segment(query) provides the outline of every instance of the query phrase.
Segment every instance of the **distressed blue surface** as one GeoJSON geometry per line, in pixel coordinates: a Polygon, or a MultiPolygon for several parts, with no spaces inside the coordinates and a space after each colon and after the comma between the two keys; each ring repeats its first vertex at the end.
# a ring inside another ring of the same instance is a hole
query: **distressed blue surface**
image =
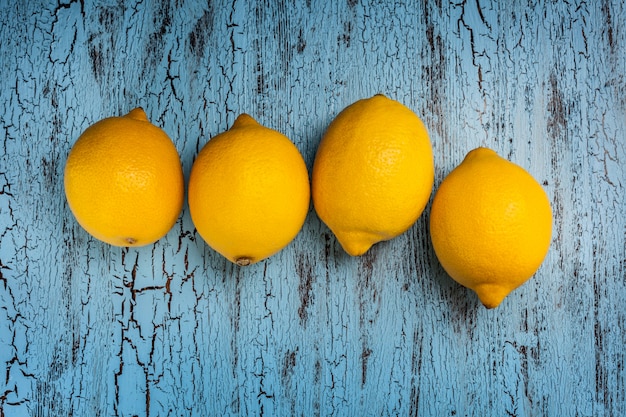
{"type": "Polygon", "coordinates": [[[416,6],[408,2],[246,2],[144,1],[121,6],[117,1],[0,2],[0,366],[0,416],[197,416],[222,415],[617,416],[626,414],[625,345],[626,272],[625,267],[626,8],[620,1],[576,2],[431,1],[416,6]],[[186,206],[171,233],[152,246],[136,249],[113,248],[91,238],[75,222],[64,200],[62,174],[68,151],[81,132],[94,121],[142,106],[155,124],[162,126],[176,143],[187,177],[195,155],[208,139],[226,129],[243,111],[293,139],[311,168],[318,142],[331,119],[347,105],[378,92],[402,102],[422,117],[430,132],[435,155],[436,185],[474,147],[487,145],[528,170],[546,189],[555,213],[553,245],[537,275],[494,310],[483,309],[475,295],[452,281],[437,263],[427,234],[429,207],[410,231],[356,259],[347,256],[312,209],[299,236],[285,249],[265,262],[241,269],[208,248],[195,231],[186,206]]]}

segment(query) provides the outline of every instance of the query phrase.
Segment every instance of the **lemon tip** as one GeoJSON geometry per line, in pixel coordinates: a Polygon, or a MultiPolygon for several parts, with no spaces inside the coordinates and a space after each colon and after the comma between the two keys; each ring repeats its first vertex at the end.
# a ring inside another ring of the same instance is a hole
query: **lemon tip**
{"type": "Polygon", "coordinates": [[[357,238],[354,236],[340,236],[336,236],[340,244],[346,253],[352,256],[360,256],[364,254],[372,247],[375,242],[372,242],[366,239],[361,238],[357,238]]]}
{"type": "Polygon", "coordinates": [[[496,287],[492,285],[484,285],[474,289],[474,290],[483,306],[488,309],[493,309],[499,306],[506,297],[510,292],[502,288],[496,287]]]}
{"type": "Polygon", "coordinates": [[[246,113],[241,113],[235,120],[232,125],[231,129],[235,129],[240,127],[251,126],[255,126],[259,125],[258,123],[253,117],[246,113]]]}
{"type": "Polygon", "coordinates": [[[149,121],[147,115],[142,107],[137,107],[129,112],[125,117],[135,120],[142,121],[149,121]]]}

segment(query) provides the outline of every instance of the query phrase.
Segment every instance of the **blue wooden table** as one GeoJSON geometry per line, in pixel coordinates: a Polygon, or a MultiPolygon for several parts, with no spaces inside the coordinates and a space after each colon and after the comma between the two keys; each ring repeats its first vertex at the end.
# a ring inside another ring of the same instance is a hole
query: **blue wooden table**
{"type": "Polygon", "coordinates": [[[0,10],[0,416],[216,416],[239,415],[322,416],[626,416],[626,148],[626,6],[619,0],[585,1],[294,1],[61,1],[4,1],[0,10]],[[110,247],[88,236],[71,215],[63,193],[63,169],[69,150],[85,127],[106,116],[121,115],[138,106],[175,141],[187,178],[196,153],[210,138],[228,128],[239,113],[247,112],[263,124],[286,134],[300,149],[310,170],[324,128],[346,105],[380,92],[407,105],[423,119],[431,135],[436,169],[435,188],[472,148],[485,145],[528,170],[545,188],[554,210],[554,232],[549,255],[535,276],[492,311],[484,308],[473,293],[455,283],[438,264],[428,234],[429,205],[411,230],[358,258],[348,257],[311,208],[302,231],[286,249],[265,261],[243,269],[212,252],[195,231],[186,205],[171,233],[153,245],[136,249],[110,247]]]}

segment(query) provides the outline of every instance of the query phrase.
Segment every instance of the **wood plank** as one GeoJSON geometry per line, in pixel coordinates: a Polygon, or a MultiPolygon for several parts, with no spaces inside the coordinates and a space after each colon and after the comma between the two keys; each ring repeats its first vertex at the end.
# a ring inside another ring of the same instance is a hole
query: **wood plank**
{"type": "Polygon", "coordinates": [[[557,415],[614,416],[626,414],[625,352],[626,256],[625,152],[626,122],[626,9],[621,1],[581,2],[494,1],[424,2],[231,2],[158,1],[122,6],[118,1],[83,1],[0,4],[0,132],[0,369],[0,416],[132,415],[417,415],[557,415]],[[394,240],[378,244],[361,258],[348,257],[312,209],[301,232],[287,248],[264,262],[242,269],[212,251],[195,231],[187,206],[169,234],[152,246],[134,249],[114,248],[90,238],[73,219],[63,195],[63,167],[71,145],[86,127],[104,117],[124,114],[138,105],[174,139],[187,177],[198,150],[244,112],[293,139],[311,168],[319,140],[329,122],[348,104],[381,92],[417,111],[430,131],[435,156],[436,184],[476,146],[488,146],[527,169],[547,189],[555,214],[552,248],[537,275],[494,310],[484,310],[474,294],[452,281],[438,264],[428,236],[428,209],[410,230],[394,240]]]}

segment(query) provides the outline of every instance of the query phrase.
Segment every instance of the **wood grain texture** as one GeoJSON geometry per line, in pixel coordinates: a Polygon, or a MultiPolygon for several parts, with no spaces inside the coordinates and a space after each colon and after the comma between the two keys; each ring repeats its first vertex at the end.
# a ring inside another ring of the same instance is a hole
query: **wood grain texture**
{"type": "Polygon", "coordinates": [[[73,0],[66,2],[0,2],[0,368],[0,416],[208,416],[212,415],[395,416],[626,416],[626,237],[626,79],[626,9],[622,1],[442,1],[420,2],[316,1],[274,2],[163,0],[133,2],[73,0]],[[453,282],[439,266],[428,237],[428,209],[408,232],[358,258],[348,257],[312,209],[300,234],[286,249],[262,263],[241,269],[212,252],[195,231],[186,206],[171,233],[152,246],[136,249],[112,248],[89,237],[75,222],[64,199],[62,176],[67,153],[80,133],[93,122],[140,106],[173,138],[187,176],[198,150],[244,111],[291,138],[311,168],[318,142],[330,120],[346,105],[379,92],[402,102],[422,117],[430,132],[435,155],[436,185],[474,147],[487,146],[527,169],[546,188],[555,213],[551,251],[536,276],[493,310],[484,310],[474,294],[453,282]]]}

